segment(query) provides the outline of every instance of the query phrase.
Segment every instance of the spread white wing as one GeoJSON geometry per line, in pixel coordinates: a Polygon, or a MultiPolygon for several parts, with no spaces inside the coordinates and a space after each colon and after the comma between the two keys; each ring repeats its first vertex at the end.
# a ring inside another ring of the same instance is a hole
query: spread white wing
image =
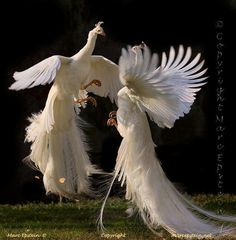
{"type": "Polygon", "coordinates": [[[122,85],[119,79],[119,66],[111,61],[101,56],[98,56],[95,55],[91,56],[91,67],[90,80],[100,80],[102,85],[99,87],[95,86],[91,86],[86,89],[88,92],[92,92],[98,95],[103,97],[107,97],[108,96],[111,100],[113,102],[117,102],[117,95],[118,91],[122,88],[122,85]]]}
{"type": "Polygon", "coordinates": [[[157,55],[152,55],[146,46],[143,53],[139,47],[123,50],[120,62],[120,72],[121,80],[125,87],[118,92],[117,129],[123,138],[117,156],[113,179],[106,197],[102,206],[99,222],[102,228],[102,217],[106,199],[116,178],[120,181],[121,185],[126,184],[126,189],[125,198],[135,205],[135,209],[140,215],[149,229],[160,236],[160,226],[164,227],[173,237],[198,236],[195,238],[201,239],[208,235],[216,238],[225,235],[230,235],[235,236],[236,228],[230,225],[226,227],[221,221],[227,221],[232,224],[235,223],[235,216],[219,215],[201,208],[193,203],[176,189],[166,176],[157,157],[154,144],[147,117],[145,111],[161,126],[171,127],[176,119],[189,111],[190,107],[193,102],[196,93],[204,83],[202,81],[206,78],[200,78],[205,72],[205,70],[201,70],[203,63],[197,64],[199,60],[200,54],[190,61],[191,51],[189,47],[184,55],[183,46],[180,46],[177,57],[173,48],[171,48],[168,60],[164,53],[160,67],[156,69],[157,61],[157,55]]]}
{"type": "Polygon", "coordinates": [[[191,106],[194,101],[196,94],[206,82],[202,82],[208,77],[201,77],[206,71],[206,69],[202,70],[204,61],[199,63],[200,57],[200,53],[191,61],[191,49],[189,46],[186,52],[181,44],[178,51],[177,55],[173,47],[170,48],[169,56],[168,60],[165,53],[162,54],[162,60],[160,65],[157,69],[158,58],[156,54],[152,55],[148,47],[146,45],[143,51],[139,48],[134,51],[131,47],[122,50],[122,54],[119,61],[120,71],[120,75],[122,84],[128,87],[130,91],[130,96],[139,105],[141,109],[147,112],[151,119],[157,123],[161,127],[173,127],[175,120],[182,116],[190,111],[191,106]]]}
{"type": "Polygon", "coordinates": [[[63,61],[64,64],[66,58],[56,55],[48,58],[23,71],[19,72],[15,72],[13,76],[15,80],[15,82],[11,85],[9,89],[12,90],[19,90],[27,88],[31,88],[40,85],[50,84],[55,78],[57,72],[60,68],[63,61]]]}

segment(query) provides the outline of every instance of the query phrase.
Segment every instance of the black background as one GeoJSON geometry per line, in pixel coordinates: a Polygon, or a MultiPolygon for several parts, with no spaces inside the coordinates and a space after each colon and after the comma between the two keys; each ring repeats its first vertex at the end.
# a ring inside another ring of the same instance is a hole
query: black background
{"type": "MultiPolygon", "coordinates": [[[[44,194],[41,181],[34,178],[34,172],[22,164],[21,160],[29,154],[29,145],[24,144],[24,129],[27,124],[27,117],[43,108],[50,86],[44,86],[18,92],[9,91],[8,88],[13,81],[12,74],[16,71],[23,70],[48,57],[55,54],[70,56],[83,47],[86,42],[88,31],[99,21],[104,21],[104,29],[107,34],[106,38],[98,37],[95,53],[103,55],[117,63],[122,48],[129,44],[139,44],[142,40],[156,52],[168,51],[170,46],[178,47],[179,44],[193,47],[193,53],[201,52],[206,61],[209,76],[208,83],[198,95],[191,112],[184,118],[177,121],[174,128],[170,130],[161,130],[151,123],[154,141],[158,145],[157,152],[167,176],[174,182],[179,183],[187,192],[217,192],[217,151],[216,114],[217,104],[216,99],[217,77],[216,38],[217,32],[222,31],[224,48],[223,47],[224,106],[223,111],[225,131],[224,130],[223,188],[223,192],[236,193],[235,170],[236,162],[234,154],[235,140],[235,92],[234,88],[235,76],[235,23],[236,5],[235,1],[226,0],[221,2],[200,0],[188,1],[148,1],[122,0],[118,1],[60,0],[26,0],[18,1],[8,0],[1,8],[0,20],[1,44],[0,70],[1,88],[1,130],[0,195],[0,203],[11,203],[41,199],[44,194]],[[222,30],[216,29],[216,24],[220,19],[224,24],[222,30]]],[[[111,171],[114,166],[116,153],[121,139],[116,131],[106,126],[107,113],[116,107],[110,104],[109,100],[98,98],[98,110],[91,107],[81,114],[94,126],[90,138],[95,147],[90,154],[93,161],[99,164],[106,170],[111,171]]]]}

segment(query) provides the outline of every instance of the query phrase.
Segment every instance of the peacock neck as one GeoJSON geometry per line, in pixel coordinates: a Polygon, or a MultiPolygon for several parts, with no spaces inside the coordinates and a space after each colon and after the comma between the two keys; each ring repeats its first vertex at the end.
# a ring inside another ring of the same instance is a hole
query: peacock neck
{"type": "Polygon", "coordinates": [[[94,50],[96,42],[97,36],[97,34],[92,34],[94,35],[89,35],[89,37],[88,37],[86,45],[76,54],[73,57],[75,60],[79,58],[81,56],[91,56],[94,50]]]}

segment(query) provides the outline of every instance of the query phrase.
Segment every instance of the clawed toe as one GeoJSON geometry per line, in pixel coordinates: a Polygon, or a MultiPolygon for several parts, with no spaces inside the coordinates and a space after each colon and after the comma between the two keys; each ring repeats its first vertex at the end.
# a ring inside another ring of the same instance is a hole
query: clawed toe
{"type": "Polygon", "coordinates": [[[88,101],[90,101],[91,102],[93,106],[97,107],[97,103],[96,99],[92,97],[88,97],[88,101]]]}
{"type": "Polygon", "coordinates": [[[113,118],[109,118],[107,121],[107,125],[110,126],[117,126],[117,123],[115,119],[113,118]]]}
{"type": "Polygon", "coordinates": [[[116,118],[117,112],[115,111],[113,111],[109,113],[109,118],[116,118]]]}
{"type": "Polygon", "coordinates": [[[93,80],[92,83],[93,84],[99,87],[101,87],[102,84],[100,80],[93,80]]]}

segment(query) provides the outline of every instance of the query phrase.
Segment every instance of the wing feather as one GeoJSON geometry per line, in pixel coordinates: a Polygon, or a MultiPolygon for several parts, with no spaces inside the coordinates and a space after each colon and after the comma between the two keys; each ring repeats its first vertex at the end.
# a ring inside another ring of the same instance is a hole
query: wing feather
{"type": "Polygon", "coordinates": [[[200,71],[198,70],[202,69],[203,66],[205,62],[203,59],[203,61],[194,67],[192,69],[188,70],[188,74],[190,75],[194,73],[200,71]]]}
{"type": "Polygon", "coordinates": [[[181,69],[181,68],[187,64],[191,57],[191,55],[192,51],[190,47],[188,47],[184,58],[182,61],[183,62],[181,62],[174,68],[177,70],[181,69]]]}
{"type": "Polygon", "coordinates": [[[48,58],[21,72],[15,72],[13,76],[15,80],[15,82],[8,88],[11,90],[19,90],[27,88],[31,88],[36,86],[41,85],[49,84],[55,79],[57,71],[60,69],[62,62],[64,62],[66,58],[59,56],[55,55],[48,58]]]}
{"type": "Polygon", "coordinates": [[[200,53],[198,54],[197,55],[194,59],[194,60],[191,61],[191,62],[181,69],[181,71],[186,71],[192,68],[193,67],[199,62],[201,54],[200,53]]]}
{"type": "Polygon", "coordinates": [[[137,105],[142,107],[144,111],[146,111],[152,120],[156,122],[161,127],[165,127],[172,128],[176,119],[177,119],[190,111],[191,106],[195,99],[196,94],[206,82],[203,81],[208,77],[202,76],[206,73],[207,69],[202,69],[204,61],[199,62],[201,54],[197,54],[192,61],[192,50],[189,46],[185,53],[183,46],[180,44],[177,56],[173,47],[170,48],[168,59],[166,53],[163,53],[161,63],[159,67],[157,65],[157,55],[152,55],[149,49],[146,45],[143,52],[140,49],[136,51],[136,55],[128,48],[127,50],[123,49],[119,63],[120,69],[120,75],[122,83],[130,89],[129,94],[131,98],[137,100],[137,105]]]}
{"type": "Polygon", "coordinates": [[[170,70],[175,68],[180,62],[184,55],[184,49],[182,45],[179,46],[178,54],[174,62],[170,68],[168,69],[170,70]]]}
{"type": "Polygon", "coordinates": [[[165,68],[167,61],[167,57],[165,52],[162,53],[162,58],[161,67],[164,68],[165,68]]]}
{"type": "MultiPolygon", "coordinates": [[[[119,66],[111,61],[101,56],[92,55],[91,60],[91,72],[88,81],[96,80],[100,80],[101,82],[101,87],[93,86],[93,85],[87,88],[88,93],[89,92],[93,92],[93,93],[103,97],[107,97],[108,96],[111,100],[113,102],[117,102],[117,94],[120,89],[121,89],[122,85],[119,79],[119,66]]],[[[127,61],[128,57],[125,52],[121,53],[124,54],[123,61],[127,61]]]]}
{"type": "Polygon", "coordinates": [[[153,72],[156,68],[156,67],[158,64],[158,55],[155,53],[154,53],[151,58],[150,64],[148,69],[147,72],[153,72]]]}
{"type": "Polygon", "coordinates": [[[174,60],[175,56],[175,51],[173,47],[171,46],[170,50],[169,57],[168,61],[164,69],[162,70],[168,69],[170,67],[174,60]]]}

